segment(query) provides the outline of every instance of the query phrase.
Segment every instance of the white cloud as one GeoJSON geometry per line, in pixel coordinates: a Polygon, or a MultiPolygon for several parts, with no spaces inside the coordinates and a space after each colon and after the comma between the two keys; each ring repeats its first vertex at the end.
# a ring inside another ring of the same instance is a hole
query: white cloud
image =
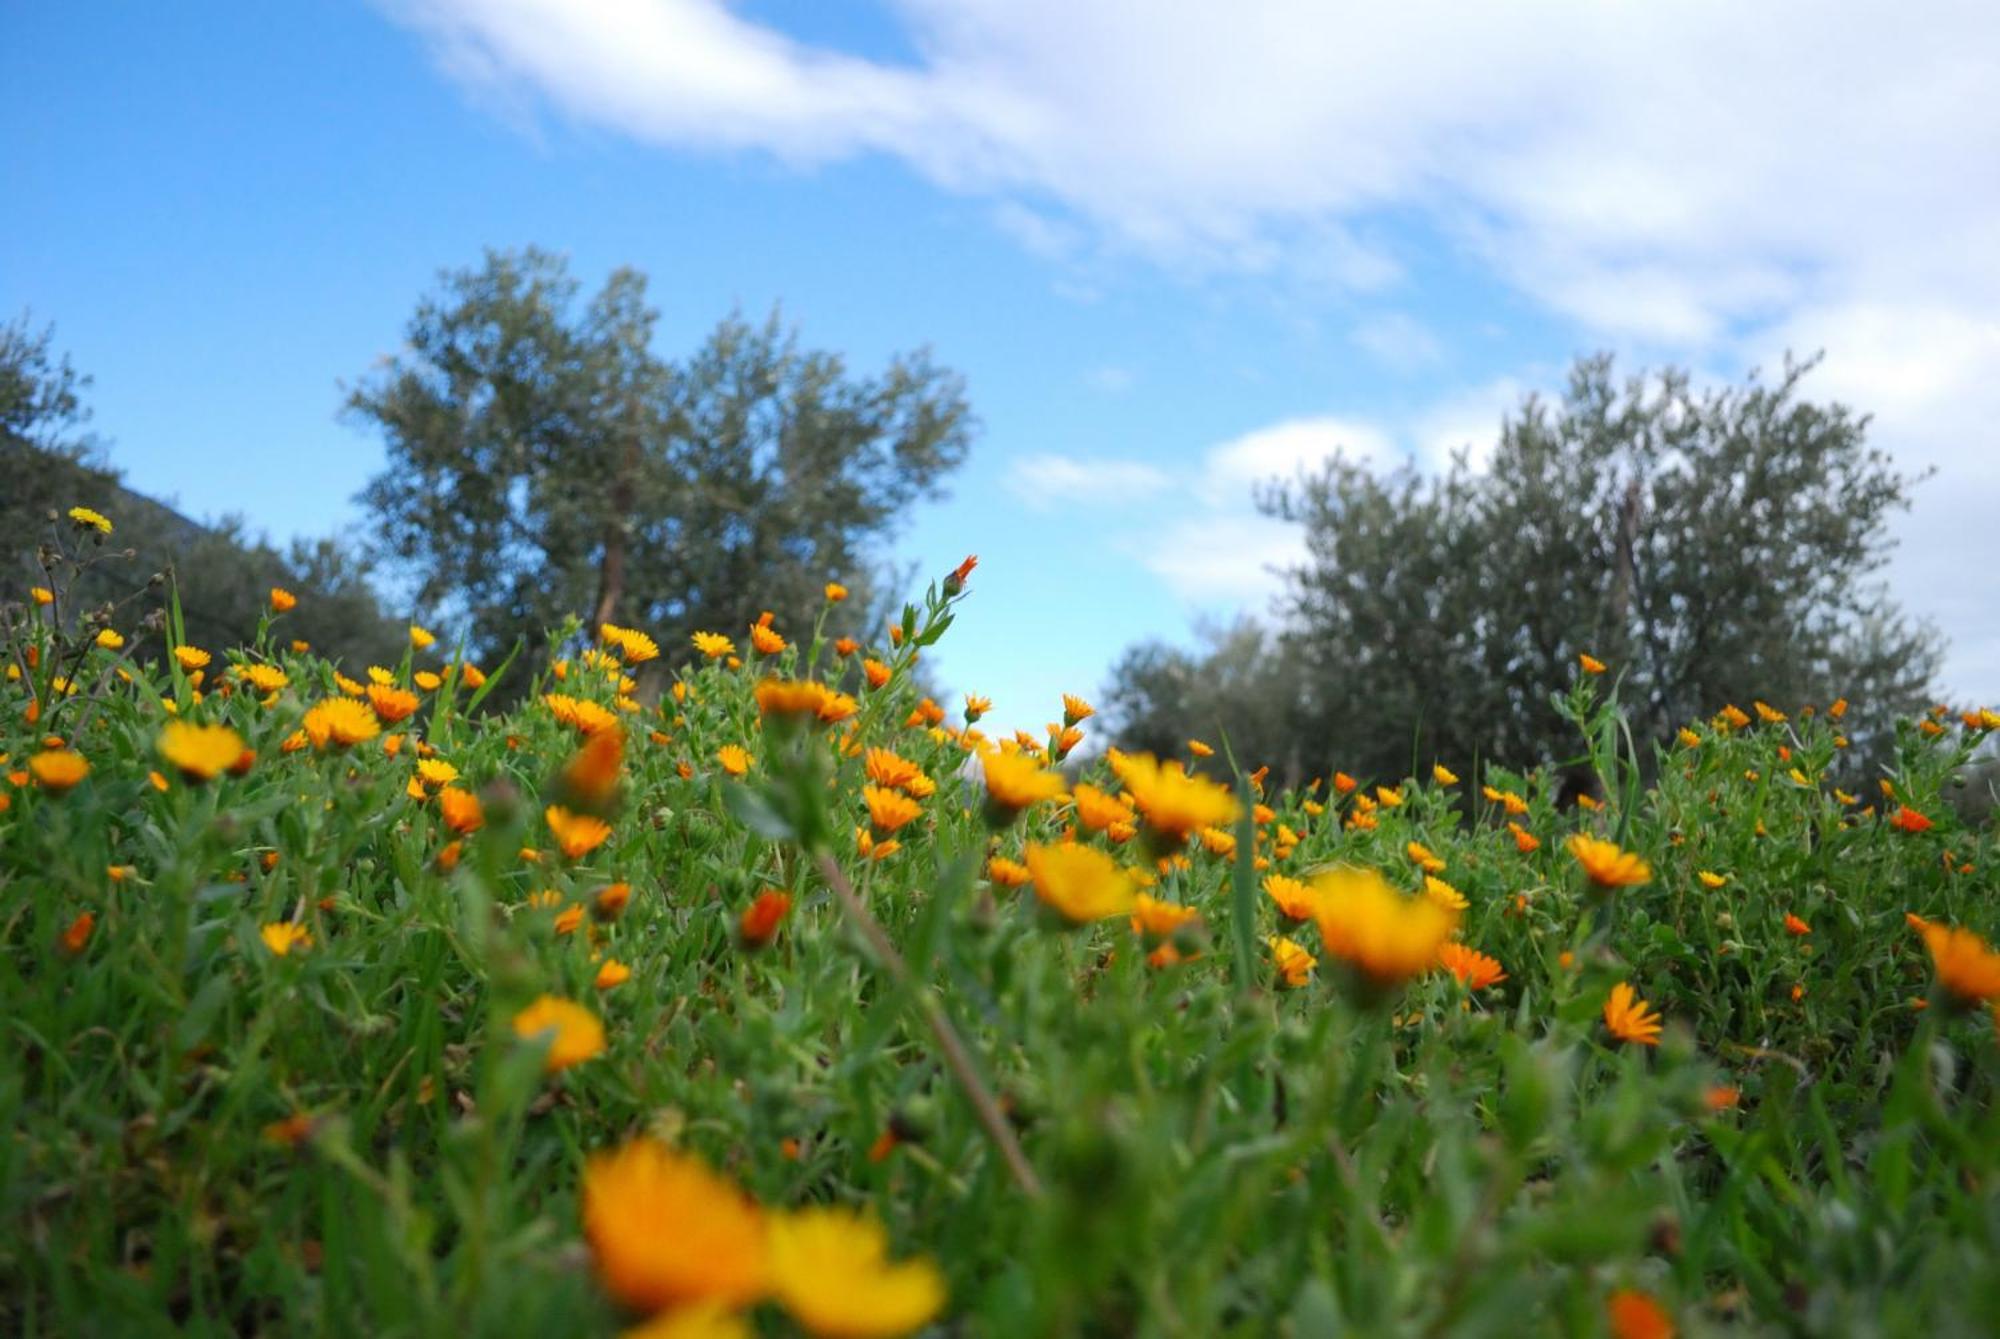
{"type": "Polygon", "coordinates": [[[1464,450],[1473,469],[1483,468],[1497,444],[1503,419],[1518,409],[1527,390],[1513,377],[1502,377],[1452,395],[1414,416],[1405,434],[1417,462],[1433,470],[1447,467],[1454,453],[1464,450]]]}
{"type": "Polygon", "coordinates": [[[1167,490],[1174,480],[1160,468],[1136,461],[1079,458],[1050,454],[1040,454],[1019,458],[1011,465],[1007,478],[1007,487],[1029,506],[1042,511],[1075,504],[1078,499],[1087,499],[1094,508],[1142,500],[1167,490]]]}
{"type": "Polygon", "coordinates": [[[1185,516],[1143,536],[1129,536],[1125,547],[1182,599],[1195,604],[1262,607],[1282,589],[1282,572],[1304,560],[1305,550],[1301,528],[1251,512],[1218,510],[1207,513],[1185,516]]]}
{"type": "Polygon", "coordinates": [[[1241,435],[1207,451],[1202,470],[1204,496],[1221,505],[1248,496],[1253,488],[1276,480],[1290,481],[1302,471],[1310,472],[1339,450],[1355,457],[1380,459],[1393,449],[1391,438],[1379,428],[1360,421],[1328,417],[1292,419],[1241,435]]]}

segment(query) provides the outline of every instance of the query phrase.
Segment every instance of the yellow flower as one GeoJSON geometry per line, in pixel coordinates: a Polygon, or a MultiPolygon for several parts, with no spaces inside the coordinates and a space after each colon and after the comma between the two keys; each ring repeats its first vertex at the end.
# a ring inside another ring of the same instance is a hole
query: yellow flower
{"type": "Polygon", "coordinates": [[[1307,950],[1291,939],[1279,935],[1267,938],[1267,944],[1284,985],[1291,988],[1300,987],[1309,981],[1318,964],[1317,959],[1307,950]]]}
{"type": "Polygon", "coordinates": [[[1439,949],[1439,963],[1470,990],[1479,990],[1507,979],[1507,975],[1497,959],[1456,942],[1448,942],[1439,949]]]}
{"type": "Polygon", "coordinates": [[[417,687],[426,692],[433,692],[442,686],[444,681],[443,676],[429,670],[418,670],[412,676],[417,687]]]}
{"type": "Polygon", "coordinates": [[[764,1216],[744,1193],[694,1157],[643,1138],[614,1151],[596,1153],[587,1161],[582,1180],[581,1207],[583,1227],[600,1280],[612,1295],[628,1307],[648,1312],[707,1303],[736,1308],[752,1305],[769,1291],[769,1244],[764,1216]]]}
{"type": "Polygon", "coordinates": [[[543,995],[515,1015],[511,1023],[517,1036],[530,1041],[546,1040],[548,1048],[544,1061],[545,1071],[554,1073],[598,1056],[605,1050],[605,1035],[601,1021],[584,1006],[550,995],[543,995]]]}
{"type": "Polygon", "coordinates": [[[996,855],[990,858],[987,865],[987,876],[994,884],[1011,888],[1022,886],[1031,880],[1031,873],[1025,865],[1014,860],[996,855]]]}
{"type": "Polygon", "coordinates": [[[1178,762],[1161,763],[1150,755],[1113,753],[1109,759],[1113,770],[1125,787],[1148,829],[1169,849],[1177,848],[1192,832],[1202,828],[1233,823],[1241,809],[1236,799],[1227,789],[1207,779],[1189,775],[1178,762]]]}
{"type": "Polygon", "coordinates": [[[431,758],[423,758],[416,763],[416,771],[420,779],[428,786],[444,786],[457,779],[459,774],[453,765],[441,759],[431,758]]]}
{"type": "Polygon", "coordinates": [[[700,631],[692,635],[691,641],[697,651],[708,659],[719,659],[734,653],[735,647],[731,639],[719,633],[700,631]]]}
{"type": "Polygon", "coordinates": [[[72,750],[61,749],[42,752],[29,759],[28,768],[35,781],[46,790],[56,794],[65,793],[83,780],[90,771],[90,764],[81,754],[72,750]]]}
{"type": "Polygon", "coordinates": [[[1135,898],[1131,920],[1132,930],[1150,940],[1159,940],[1171,937],[1185,926],[1200,920],[1200,912],[1195,908],[1159,900],[1145,894],[1139,894],[1135,898]]]}
{"type": "Polygon", "coordinates": [[[1689,728],[1683,727],[1678,731],[1678,740],[1683,746],[1691,749],[1699,746],[1702,741],[1698,733],[1689,728]]]}
{"type": "Polygon", "coordinates": [[[989,799],[993,805],[1010,816],[1040,801],[1061,797],[1065,788],[1061,775],[1044,768],[1033,758],[1021,753],[1005,753],[995,749],[982,750],[982,762],[989,799]]]}
{"type": "Polygon", "coordinates": [[[604,843],[612,835],[610,825],[593,816],[574,813],[560,806],[551,805],[545,811],[545,819],[563,854],[570,859],[580,858],[604,843]]]}
{"type": "Polygon", "coordinates": [[[303,950],[311,947],[312,941],[309,931],[303,926],[293,922],[286,921],[267,924],[260,928],[260,938],[270,952],[277,956],[287,956],[296,949],[303,950]]]}
{"type": "Polygon", "coordinates": [[[1440,763],[1434,765],[1433,772],[1434,779],[1438,785],[1448,787],[1457,785],[1459,781],[1459,776],[1440,763]]]}
{"type": "Polygon", "coordinates": [[[1621,982],[1614,986],[1604,1006],[1603,1017],[1608,1030],[1619,1040],[1644,1045],[1657,1045],[1662,1024],[1659,1015],[1645,1002],[1637,997],[1630,983],[1621,982]]]}
{"type": "Polygon", "coordinates": [[[81,529],[93,529],[104,535],[112,533],[113,527],[112,522],[99,512],[86,507],[76,506],[69,509],[67,513],[69,519],[81,529]]]}
{"type": "Polygon", "coordinates": [[[1190,753],[1195,757],[1204,758],[1213,756],[1214,750],[1211,746],[1198,739],[1191,739],[1186,742],[1190,753]]]}
{"type": "Polygon", "coordinates": [[[1039,899],[1074,925],[1126,914],[1135,903],[1132,876],[1117,866],[1110,856],[1093,847],[1067,843],[1055,845],[1028,845],[1024,856],[1039,899]]]}
{"type": "Polygon", "coordinates": [[[728,744],[720,747],[717,752],[717,761],[728,775],[739,778],[746,775],[752,763],[752,757],[744,747],[733,744],[728,744]]]}
{"type": "Polygon", "coordinates": [[[235,730],[223,725],[196,725],[174,720],[166,725],[157,742],[158,752],[190,782],[210,781],[226,770],[237,765],[245,750],[244,740],[235,730]]]}
{"type": "Polygon", "coordinates": [[[2000,956],[1974,931],[1926,921],[1918,927],[1933,960],[1938,983],[1960,1001],[1971,1004],[2000,999],[2000,956]]]}
{"type": "Polygon", "coordinates": [[[610,990],[630,979],[632,969],[615,959],[607,958],[600,966],[593,983],[595,988],[600,991],[610,990]]]}
{"type": "Polygon", "coordinates": [[[380,725],[372,710],[367,706],[350,698],[335,698],[322,701],[308,710],[301,725],[315,748],[346,747],[374,738],[380,731],[380,725]]]}
{"type": "Polygon", "coordinates": [[[273,665],[260,663],[239,666],[237,670],[238,676],[261,693],[268,694],[276,692],[289,685],[289,677],[284,671],[273,665]]]}
{"type": "Polygon", "coordinates": [[[621,1332],[620,1339],[754,1339],[748,1322],[724,1305],[712,1301],[660,1312],[644,1323],[621,1332]]]}
{"type": "Polygon", "coordinates": [[[845,586],[837,582],[830,582],[825,585],[823,593],[826,600],[830,603],[838,603],[848,599],[849,591],[845,586]]]}
{"type": "Polygon", "coordinates": [[[1761,720],[1767,723],[1783,723],[1787,718],[1785,713],[1777,710],[1761,700],[1755,700],[1753,704],[1753,708],[1761,720]]]}
{"type": "Polygon", "coordinates": [[[376,715],[382,722],[392,724],[407,718],[421,706],[419,697],[409,691],[380,684],[370,684],[366,691],[366,696],[376,715]]]}
{"type": "Polygon", "coordinates": [[[771,1287],[778,1301],[807,1331],[821,1339],[895,1339],[921,1328],[940,1313],[948,1295],[937,1267],[922,1257],[898,1263],[889,1261],[887,1233],[874,1218],[836,1207],[814,1207],[783,1215],[770,1224],[771,1287]]]}
{"type": "Polygon", "coordinates": [[[1077,819],[1089,831],[1101,831],[1115,824],[1134,822],[1135,812],[1121,799],[1085,782],[1074,787],[1072,798],[1077,819]]]}
{"type": "Polygon", "coordinates": [[[1301,922],[1315,918],[1319,897],[1309,886],[1297,879],[1288,876],[1274,874],[1266,877],[1263,882],[1264,890],[1276,904],[1281,914],[1291,921],[1301,922]]]}
{"type": "Polygon", "coordinates": [[[1583,672],[1594,676],[1604,674],[1607,669],[1605,663],[1586,653],[1580,653],[1578,657],[1579,665],[1583,672]]]}
{"type": "Polygon", "coordinates": [[[1450,884],[1436,876],[1427,874],[1424,881],[1424,895],[1443,909],[1454,914],[1464,911],[1469,906],[1469,902],[1460,891],[1450,884]]]}
{"type": "Polygon", "coordinates": [[[1065,693],[1062,697],[1064,708],[1064,725],[1074,725],[1094,715],[1094,706],[1077,696],[1065,693]]]}
{"type": "Polygon", "coordinates": [[[921,806],[917,801],[897,791],[873,785],[863,787],[863,799],[869,813],[871,824],[877,832],[885,835],[895,832],[921,815],[921,806]]]}
{"type": "Polygon", "coordinates": [[[285,613],[296,607],[297,599],[294,594],[284,588],[272,587],[268,595],[269,609],[274,613],[285,613]]]}
{"type": "Polygon", "coordinates": [[[1578,833],[1568,839],[1567,848],[1582,867],[1591,882],[1604,889],[1641,885],[1651,881],[1650,865],[1638,855],[1624,851],[1612,842],[1594,838],[1578,833]]]}
{"type": "Polygon", "coordinates": [[[411,624],[408,628],[408,634],[411,645],[418,650],[430,648],[436,641],[435,635],[419,625],[411,624]]]}
{"type": "Polygon", "coordinates": [[[1410,898],[1396,891],[1375,871],[1341,867],[1318,876],[1312,885],[1319,900],[1315,911],[1324,950],[1352,965],[1373,987],[1390,989],[1430,969],[1437,963],[1439,951],[1457,925],[1457,916],[1426,897],[1410,898]]]}
{"type": "Polygon", "coordinates": [[[1698,880],[1707,888],[1712,890],[1721,888],[1729,881],[1727,876],[1706,870],[1702,870],[1697,873],[1698,880]]]}
{"type": "Polygon", "coordinates": [[[784,637],[762,622],[752,625],[750,632],[750,640],[755,650],[766,656],[776,656],[787,648],[788,644],[784,637]]]}
{"type": "Polygon", "coordinates": [[[122,649],[125,643],[125,638],[114,630],[107,627],[99,631],[95,639],[95,644],[101,648],[114,651],[122,649]]]}
{"type": "Polygon", "coordinates": [[[211,655],[206,651],[189,645],[179,645],[173,648],[173,655],[183,671],[191,673],[204,668],[211,662],[211,655]]]}
{"type": "Polygon", "coordinates": [[[31,588],[31,596],[35,604],[42,606],[47,606],[53,604],[55,597],[53,590],[43,587],[37,586],[31,588]]]}
{"type": "Polygon", "coordinates": [[[1446,868],[1446,862],[1421,843],[1413,840],[1406,844],[1406,853],[1411,860],[1428,873],[1433,874],[1440,872],[1446,868]]]}

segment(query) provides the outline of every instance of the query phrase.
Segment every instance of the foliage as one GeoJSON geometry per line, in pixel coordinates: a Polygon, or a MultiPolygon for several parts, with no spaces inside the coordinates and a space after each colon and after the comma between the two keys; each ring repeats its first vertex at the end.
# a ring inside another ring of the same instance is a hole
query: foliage
{"type": "Polygon", "coordinates": [[[1490,458],[1476,470],[1462,454],[1435,476],[1408,465],[1386,473],[1339,454],[1314,473],[1269,487],[1260,499],[1270,512],[1301,525],[1309,556],[1290,573],[1282,630],[1286,665],[1259,671],[1283,702],[1250,701],[1220,688],[1242,636],[1206,660],[1156,647],[1129,652],[1115,690],[1124,718],[1149,735],[1252,731],[1267,749],[1291,739],[1301,780],[1341,757],[1378,771],[1474,757],[1532,766],[1564,749],[1566,725],[1544,690],[1585,652],[1621,666],[1631,727],[1642,741],[1665,742],[1679,724],[1717,703],[1760,696],[1780,705],[1849,695],[1870,713],[1853,728],[1871,753],[1889,719],[1924,706],[1940,655],[1936,632],[1905,620],[1875,577],[1888,555],[1887,523],[1914,483],[1866,441],[1866,418],[1799,396],[1809,365],[1788,363],[1778,381],[1696,392],[1680,370],[1617,381],[1608,356],[1579,361],[1557,406],[1531,396],[1503,424],[1490,458]],[[1147,687],[1163,665],[1180,666],[1163,691],[1147,687]]]}
{"type": "Polygon", "coordinates": [[[468,633],[475,654],[497,657],[518,639],[538,650],[544,633],[574,616],[585,624],[642,622],[679,654],[694,629],[746,626],[767,608],[794,621],[809,617],[827,580],[865,587],[868,541],[893,528],[907,504],[932,495],[963,458],[974,426],[958,379],[921,353],[896,357],[878,377],[852,376],[838,355],[803,348],[775,315],[759,326],[730,316],[684,362],[668,363],[651,350],[656,313],[646,305],[645,276],[622,268],[578,311],[578,286],[559,255],[533,250],[489,253],[482,268],[448,273],[411,319],[403,352],[350,394],[350,415],[383,434],[389,463],[364,492],[385,551],[404,564],[422,605],[468,633]]]}
{"type": "Polygon", "coordinates": [[[652,1306],[727,1282],[733,1307],[758,1290],[757,1221],[694,1158],[846,1263],[774,1279],[788,1314],[823,1318],[924,1284],[879,1271],[881,1244],[844,1218],[789,1216],[809,1204],[860,1207],[881,1220],[894,1255],[934,1259],[950,1290],[942,1325],[962,1334],[1599,1334],[1662,1309],[1694,1332],[1977,1334],[2000,1312],[2000,1054],[1993,1017],[1940,988],[1908,914],[1993,933],[1993,837],[1960,829],[1939,797],[1996,716],[1899,723],[1882,787],[1847,797],[1826,784],[1842,727],[1830,705],[1783,720],[1691,720],[1693,742],[1631,745],[1613,675],[1576,677],[1559,708],[1607,781],[1605,808],[1557,810],[1550,776],[1500,771],[1261,792],[1245,777],[1238,825],[1201,830],[1177,856],[1159,826],[1227,803],[1170,767],[1092,763],[1072,799],[1035,801],[1030,750],[983,793],[980,732],[918,702],[907,673],[965,596],[967,564],[904,611],[882,685],[851,700],[814,682],[839,663],[821,622],[791,627],[785,650],[686,666],[656,710],[628,697],[632,638],[522,670],[534,690],[511,714],[471,714],[478,675],[413,645],[381,684],[344,686],[328,661],[287,649],[285,619],[198,672],[93,646],[57,692],[51,625],[27,606],[0,687],[0,746],[14,771],[0,816],[0,1122],[0,1321],[9,1332],[610,1333],[627,1321],[607,1292],[652,1306]],[[1293,926],[1257,882],[1342,864],[1417,888],[1427,867],[1468,905],[1444,922],[1507,975],[1473,990],[1442,970],[1390,980],[1356,915],[1392,915],[1402,900],[1350,869],[1327,886],[1370,891],[1293,926]],[[1097,893],[1122,898],[1136,876],[1166,905],[1070,928],[1014,872],[1069,829],[1105,858],[1097,893]],[[1658,1047],[1618,1042],[1602,1008],[1623,984],[1666,1020],[1658,1047]],[[597,1206],[584,1247],[577,1189],[591,1153],[631,1154],[589,1163],[597,1206]],[[1565,848],[1593,833],[1633,858],[1590,849],[1600,888],[1565,848]],[[1261,949],[1276,934],[1295,944],[1289,990],[1261,949]],[[1121,775],[1146,828],[1120,826],[1121,775]]]}

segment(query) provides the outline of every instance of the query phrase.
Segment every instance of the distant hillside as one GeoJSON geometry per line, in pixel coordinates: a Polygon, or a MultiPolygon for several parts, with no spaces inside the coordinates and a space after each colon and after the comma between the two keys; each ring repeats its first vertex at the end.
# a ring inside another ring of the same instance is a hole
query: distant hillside
{"type": "MultiPolygon", "coordinates": [[[[178,588],[189,641],[210,648],[251,642],[272,586],[282,586],[299,596],[299,606],[285,618],[284,631],[351,666],[392,661],[400,653],[404,632],[401,622],[388,617],[359,564],[332,540],[296,545],[283,554],[230,518],[208,526],[122,484],[115,472],[29,442],[0,440],[0,474],[9,484],[0,502],[0,570],[8,573],[0,599],[21,599],[27,586],[45,582],[37,551],[52,535],[51,515],[61,518],[71,506],[88,506],[111,518],[116,526],[74,588],[69,604],[74,612],[111,605],[113,626],[128,634],[143,633],[149,616],[167,608],[169,575],[178,588]]],[[[139,647],[141,655],[158,655],[160,637],[146,633],[139,647]]]]}

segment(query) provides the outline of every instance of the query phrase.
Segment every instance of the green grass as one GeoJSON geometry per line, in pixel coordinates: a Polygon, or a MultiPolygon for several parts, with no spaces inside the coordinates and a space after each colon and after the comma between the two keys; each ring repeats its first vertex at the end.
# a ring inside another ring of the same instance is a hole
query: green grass
{"type": "MultiPolygon", "coordinates": [[[[684,671],[685,698],[633,713],[613,838],[580,861],[560,858],[540,813],[579,737],[540,701],[551,689],[615,706],[616,683],[587,665],[510,667],[532,690],[506,715],[468,711],[465,690],[426,693],[401,749],[282,750],[310,703],[339,694],[331,666],[286,646],[283,618],[256,647],[214,656],[201,701],[185,673],[54,640],[43,612],[16,618],[0,698],[0,747],[15,772],[55,734],[90,760],[90,775],[66,795],[10,783],[0,838],[0,1327],[11,1333],[609,1334],[632,1322],[600,1288],[578,1225],[577,1184],[588,1153],[646,1134],[695,1152],[773,1209],[826,1201],[867,1207],[887,1225],[898,1254],[933,1258],[951,1285],[939,1332],[974,1335],[1603,1334],[1615,1289],[1649,1293],[1690,1333],[1987,1334],[2000,1309],[2000,1062],[1991,1012],[1951,1006],[1905,913],[1995,931],[1992,835],[1956,828],[1940,795],[1979,740],[1951,717],[1936,738],[1902,724],[1888,781],[1931,831],[1893,829],[1873,774],[1833,783],[1844,757],[1825,711],[1730,730],[1695,721],[1702,743],[1638,760],[1599,681],[1582,678],[1566,700],[1611,795],[1604,812],[1556,812],[1551,777],[1465,773],[1457,787],[1407,780],[1371,830],[1348,827],[1354,796],[1266,794],[1270,822],[1245,821],[1233,862],[1195,843],[1153,892],[1201,909],[1205,927],[1182,964],[1156,969],[1123,919],[1059,930],[1031,891],[989,884],[984,859],[1059,838],[1069,813],[1045,804],[995,836],[960,740],[911,725],[910,658],[943,631],[961,590],[949,581],[908,614],[888,687],[859,693],[858,737],[919,762],[938,788],[887,859],[856,856],[861,761],[829,747],[841,733],[762,730],[751,691],[761,675],[855,675],[815,633],[770,662],[684,671]],[[1307,927],[1282,928],[1252,858],[1288,874],[1354,863],[1416,888],[1409,841],[1429,846],[1468,901],[1460,936],[1501,961],[1509,979],[1474,995],[1434,972],[1387,999],[1362,999],[1307,927]],[[510,1019],[543,992],[587,1003],[606,1023],[605,1053],[554,1076],[510,1019]],[[249,773],[190,785],[155,753],[170,701],[184,720],[230,723],[257,754],[249,773]],[[486,821],[447,872],[437,805],[406,794],[419,739],[484,797],[486,821]],[[1607,835],[1652,862],[1650,883],[1595,897],[1563,844],[1577,830],[1607,835]],[[937,1036],[961,1037],[1040,1193],[1012,1174],[937,1036]],[[1626,980],[1668,1020],[1657,1049],[1617,1043],[1600,1008],[1626,980]],[[908,970],[889,970],[813,861],[825,849],[908,970]],[[739,916],[768,887],[795,899],[773,944],[751,952],[737,938],[739,916]],[[623,916],[558,936],[555,917],[617,879],[633,887],[623,916]],[[1286,932],[1323,958],[1318,979],[1279,989],[1263,943],[1286,932]],[[216,691],[230,660],[273,662],[291,679],[271,701],[216,691]],[[1523,855],[1482,785],[1520,794],[1540,849],[1523,855]],[[313,947],[275,956],[259,927],[298,918],[313,947]],[[744,784],[721,775],[715,751],[736,742],[757,758],[744,784]],[[592,988],[601,954],[633,969],[613,991],[592,988]],[[82,912],[96,920],[80,953],[61,942],[82,912]],[[282,1142],[267,1127],[303,1114],[305,1138],[282,1142]],[[1710,1110],[1715,1085],[1740,1089],[1739,1107],[1710,1110]]],[[[767,1305],[752,1321],[774,1335],[791,1323],[767,1305]]],[[[394,674],[446,664],[424,651],[394,674]]]]}

